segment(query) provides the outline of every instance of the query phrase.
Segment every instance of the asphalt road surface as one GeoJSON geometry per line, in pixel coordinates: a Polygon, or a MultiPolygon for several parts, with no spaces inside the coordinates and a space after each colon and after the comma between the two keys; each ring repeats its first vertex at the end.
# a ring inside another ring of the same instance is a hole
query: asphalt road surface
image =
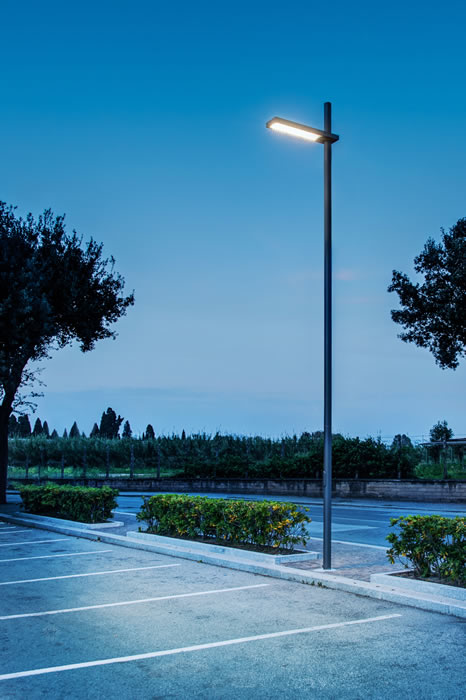
{"type": "MultiPolygon", "coordinates": [[[[5,700],[49,698],[53,700],[123,700],[167,698],[210,700],[290,700],[295,698],[363,700],[462,700],[464,696],[465,620],[352,594],[156,554],[0,522],[0,699],[5,700]]],[[[123,496],[120,500],[124,507],[140,501],[123,496]]]]}
{"type": "MultiPolygon", "coordinates": [[[[466,516],[466,506],[462,504],[396,502],[363,500],[350,500],[334,499],[332,509],[332,539],[345,542],[379,546],[387,546],[385,538],[390,531],[390,518],[404,515],[427,514],[436,514],[448,517],[466,516]]],[[[310,536],[321,539],[323,535],[323,504],[321,499],[312,499],[301,497],[296,498],[277,496],[244,495],[203,493],[198,495],[221,498],[245,498],[249,500],[262,500],[267,499],[294,502],[308,507],[312,522],[308,527],[310,536]]],[[[142,503],[142,493],[121,493],[117,500],[119,505],[117,512],[137,514],[142,503]]],[[[152,495],[147,493],[143,497],[152,495]]]]}

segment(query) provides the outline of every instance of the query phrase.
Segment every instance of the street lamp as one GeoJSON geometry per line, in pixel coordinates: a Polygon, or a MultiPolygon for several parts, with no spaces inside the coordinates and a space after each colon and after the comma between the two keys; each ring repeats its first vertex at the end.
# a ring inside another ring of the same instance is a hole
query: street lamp
{"type": "Polygon", "coordinates": [[[332,491],[332,437],[331,426],[332,408],[331,404],[332,396],[332,331],[331,327],[332,295],[331,239],[332,231],[331,180],[331,145],[340,138],[331,132],[331,103],[327,102],[324,105],[324,131],[288,120],[275,117],[266,123],[267,128],[311,142],[323,143],[324,147],[324,521],[323,544],[323,569],[331,569],[331,513],[332,491]]]}

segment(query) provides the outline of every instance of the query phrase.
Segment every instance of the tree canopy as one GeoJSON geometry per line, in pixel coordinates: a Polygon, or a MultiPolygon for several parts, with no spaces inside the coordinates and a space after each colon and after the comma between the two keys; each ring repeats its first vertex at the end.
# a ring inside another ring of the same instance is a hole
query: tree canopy
{"type": "Polygon", "coordinates": [[[103,412],[100,423],[99,433],[101,437],[109,439],[115,439],[119,437],[119,433],[120,427],[124,419],[118,414],[118,418],[114,410],[110,406],[107,411],[103,412]]]}
{"type": "Polygon", "coordinates": [[[91,239],[85,244],[75,231],[69,236],[65,229],[64,216],[55,216],[48,209],[36,221],[30,213],[24,220],[17,216],[14,208],[0,201],[0,503],[5,501],[9,417],[21,386],[31,379],[31,363],[49,357],[51,349],[64,347],[74,341],[78,342],[83,353],[92,350],[98,340],[116,337],[110,326],[119,319],[134,302],[134,295],[123,295],[124,279],[114,272],[114,258],[103,258],[103,246],[91,239]]]}
{"type": "Polygon", "coordinates": [[[392,310],[391,315],[394,322],[400,324],[405,329],[399,336],[404,342],[412,342],[431,351],[437,364],[443,369],[448,368],[456,369],[460,358],[466,354],[466,218],[461,218],[447,233],[442,228],[442,242],[436,243],[431,237],[427,240],[422,253],[414,259],[415,272],[424,275],[423,284],[411,282],[406,274],[395,270],[388,291],[398,293],[402,310],[392,310]]]}

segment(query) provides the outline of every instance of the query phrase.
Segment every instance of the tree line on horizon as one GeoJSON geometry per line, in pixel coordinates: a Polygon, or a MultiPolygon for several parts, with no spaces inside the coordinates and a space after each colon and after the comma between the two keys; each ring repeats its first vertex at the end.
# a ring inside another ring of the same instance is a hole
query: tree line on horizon
{"type": "MultiPolygon", "coordinates": [[[[119,437],[117,429],[124,420],[110,408],[102,415],[101,424],[107,429],[87,438],[78,432],[60,437],[45,432],[10,438],[10,462],[11,466],[32,465],[68,466],[78,470],[123,471],[131,464],[131,472],[151,472],[176,474],[192,478],[232,477],[283,478],[298,477],[321,478],[323,463],[323,431],[272,439],[259,436],[249,437],[216,433],[215,435],[199,434],[186,435],[184,429],[181,435],[156,436],[151,425],[141,438],[119,437]]],[[[333,437],[333,470],[335,478],[408,478],[415,475],[415,469],[426,457],[424,448],[415,446],[406,434],[396,435],[390,445],[384,444],[380,438],[346,437],[337,433],[333,437]]],[[[453,434],[446,421],[439,421],[431,430],[431,441],[449,440],[453,434]]],[[[436,463],[441,462],[442,448],[434,444],[429,450],[431,459],[436,463]]],[[[464,461],[464,447],[453,447],[454,457],[460,462],[464,461]]]]}

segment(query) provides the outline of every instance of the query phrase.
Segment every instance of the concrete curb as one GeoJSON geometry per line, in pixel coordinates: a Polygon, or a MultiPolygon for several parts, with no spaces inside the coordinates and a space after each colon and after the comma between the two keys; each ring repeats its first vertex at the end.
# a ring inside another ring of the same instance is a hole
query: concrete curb
{"type": "Polygon", "coordinates": [[[77,524],[81,528],[88,529],[100,529],[115,528],[124,526],[123,521],[114,521],[102,523],[78,523],[75,521],[44,516],[27,513],[21,513],[20,517],[31,523],[42,523],[50,525],[58,524],[60,527],[65,526],[76,527],[77,524]]]}
{"type": "Polygon", "coordinates": [[[286,580],[338,590],[434,612],[466,618],[466,601],[455,601],[446,597],[418,592],[405,591],[392,585],[360,581],[325,573],[321,570],[308,571],[289,568],[285,566],[246,562],[229,555],[213,555],[165,544],[153,544],[131,537],[131,534],[123,536],[96,530],[88,530],[83,528],[64,526],[54,523],[34,522],[15,515],[0,514],[0,521],[37,528],[109,544],[113,544],[186,559],[286,580]]]}
{"type": "Polygon", "coordinates": [[[321,555],[317,552],[313,551],[309,551],[293,554],[276,555],[228,547],[222,545],[176,539],[144,532],[131,531],[130,536],[132,538],[154,544],[160,544],[168,546],[174,546],[180,549],[185,549],[203,555],[226,555],[230,557],[236,553],[236,558],[248,560],[252,562],[259,562],[271,564],[289,563],[319,559],[321,555]]]}
{"type": "Polygon", "coordinates": [[[407,568],[402,570],[385,573],[371,574],[371,582],[395,587],[415,593],[421,593],[437,595],[441,592],[442,597],[452,599],[455,601],[462,601],[466,603],[466,588],[445,584],[432,583],[427,581],[396,576],[401,573],[407,573],[407,568]]]}

